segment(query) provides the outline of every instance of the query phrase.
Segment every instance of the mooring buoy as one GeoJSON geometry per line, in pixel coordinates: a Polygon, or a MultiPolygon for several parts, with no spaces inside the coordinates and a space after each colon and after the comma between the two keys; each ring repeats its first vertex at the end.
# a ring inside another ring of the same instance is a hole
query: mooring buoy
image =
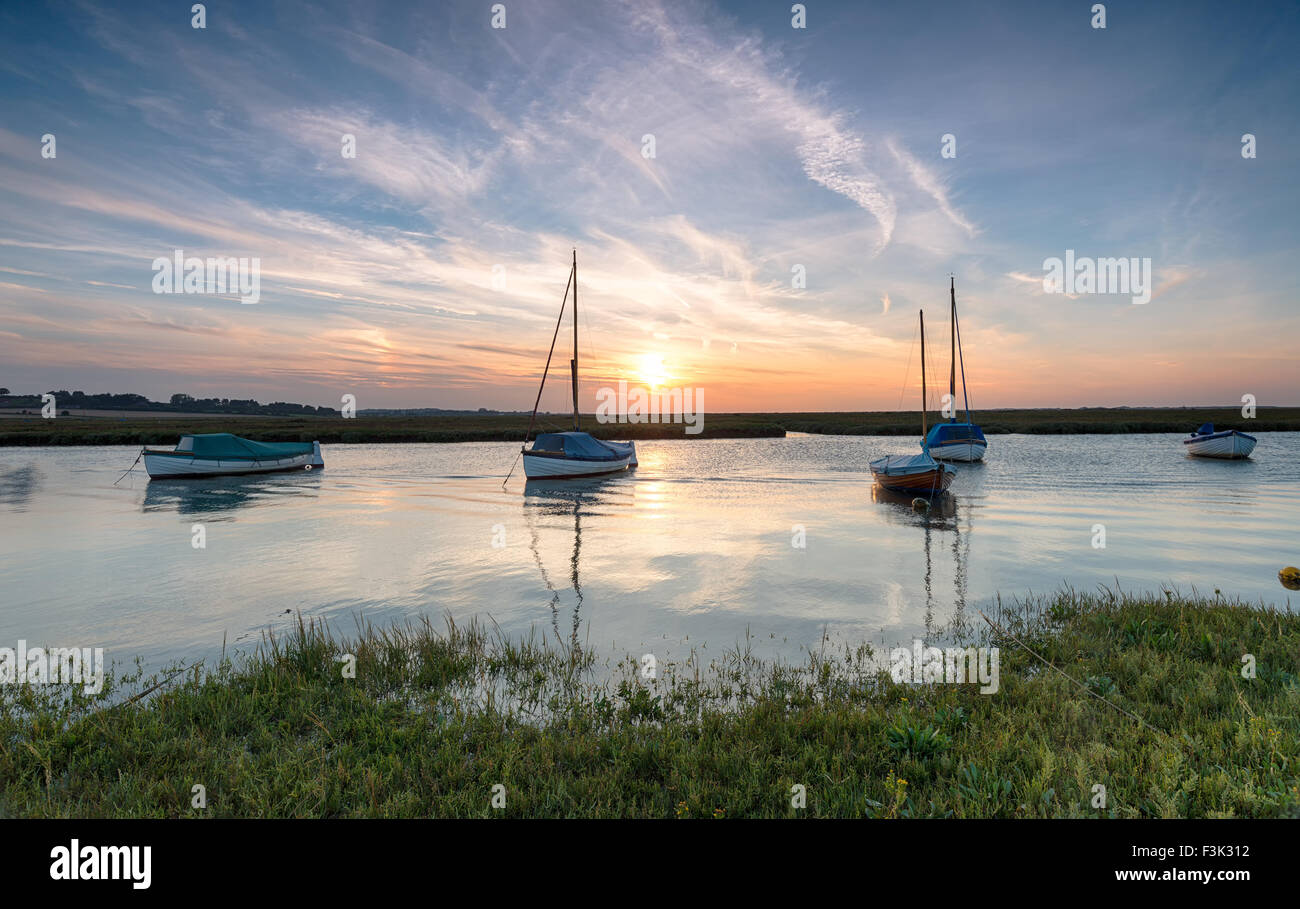
{"type": "Polygon", "coordinates": [[[1294,590],[1300,590],[1300,569],[1288,566],[1279,571],[1278,576],[1280,581],[1284,587],[1294,590]]]}

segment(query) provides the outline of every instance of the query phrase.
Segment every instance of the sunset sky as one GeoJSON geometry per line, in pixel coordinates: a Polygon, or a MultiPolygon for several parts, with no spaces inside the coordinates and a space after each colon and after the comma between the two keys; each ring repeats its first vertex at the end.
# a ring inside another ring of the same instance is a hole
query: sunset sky
{"type": "MultiPolygon", "coordinates": [[[[347,393],[361,406],[530,409],[576,246],[579,261],[584,409],[594,409],[596,387],[623,379],[704,388],[709,411],[894,409],[915,406],[917,309],[934,320],[932,372],[946,374],[948,274],[955,273],[973,407],[1231,404],[1252,393],[1260,404],[1300,404],[1298,124],[1300,5],[1108,3],[1106,29],[1093,29],[1089,3],[807,3],[807,29],[791,28],[790,2],[574,3],[505,0],[506,28],[492,28],[492,3],[207,3],[205,30],[192,28],[188,2],[7,4],[0,12],[0,384],[20,393],[60,389],[288,400],[336,407],[347,393]],[[262,299],[152,293],[152,261],[181,249],[191,256],[258,256],[262,299]],[[1153,297],[1045,294],[1043,261],[1071,249],[1081,256],[1151,258],[1153,297]],[[1242,157],[1244,133],[1256,135],[1257,158],[1242,157]],[[956,158],[941,157],[942,135],[955,136],[956,158]],[[342,135],[356,136],[356,158],[341,155],[342,135]],[[43,135],[55,135],[56,157],[42,157],[43,135]],[[791,287],[794,266],[806,269],[806,288],[791,287]]],[[[568,387],[556,381],[542,407],[563,411],[568,387]]],[[[562,332],[557,359],[566,372],[570,338],[562,332]]]]}

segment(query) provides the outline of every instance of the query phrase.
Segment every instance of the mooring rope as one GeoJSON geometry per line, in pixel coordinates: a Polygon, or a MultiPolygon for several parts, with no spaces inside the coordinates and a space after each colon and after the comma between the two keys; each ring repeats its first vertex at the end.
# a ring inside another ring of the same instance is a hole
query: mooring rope
{"type": "Polygon", "coordinates": [[[1172,739],[1169,733],[1152,725],[1139,716],[1112,702],[1103,696],[1095,692],[1084,683],[1071,676],[1043,657],[1015,636],[987,617],[981,609],[979,613],[989,626],[1012,641],[1047,666],[1080,688],[1088,694],[1129,717],[1152,731],[1172,739]]]}
{"type": "Polygon", "coordinates": [[[113,484],[115,486],[132,471],[139,462],[143,455],[145,449],[142,447],[141,451],[133,463],[113,484]]]}

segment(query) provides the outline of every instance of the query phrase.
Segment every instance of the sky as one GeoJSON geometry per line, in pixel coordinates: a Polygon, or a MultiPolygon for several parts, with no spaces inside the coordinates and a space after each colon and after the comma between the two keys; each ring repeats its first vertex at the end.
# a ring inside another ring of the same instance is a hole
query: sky
{"type": "MultiPolygon", "coordinates": [[[[350,393],[360,407],[531,408],[577,249],[582,409],[617,382],[704,390],[707,411],[891,410],[920,404],[916,314],[926,310],[929,373],[943,382],[949,367],[948,278],[954,274],[971,407],[1234,404],[1250,393],[1260,405],[1300,403],[1300,306],[1297,297],[1300,4],[1108,3],[1102,29],[1088,2],[804,3],[806,28],[793,28],[790,2],[504,2],[504,24],[490,3],[207,3],[201,29],[187,2],[0,4],[0,386],[31,393],[55,389],[291,401],[336,407],[350,393]],[[154,261],[183,255],[258,259],[261,297],[154,292],[154,261]],[[1077,256],[1150,259],[1150,302],[1135,305],[1130,294],[1048,293],[1045,260],[1077,256]]],[[[572,327],[565,321],[541,409],[565,410],[572,327]]]]}

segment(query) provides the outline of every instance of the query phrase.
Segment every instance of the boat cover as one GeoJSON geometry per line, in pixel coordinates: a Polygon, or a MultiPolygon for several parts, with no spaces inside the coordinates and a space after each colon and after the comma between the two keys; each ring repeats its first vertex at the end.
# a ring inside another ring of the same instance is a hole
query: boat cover
{"type": "Polygon", "coordinates": [[[980,427],[974,424],[949,422],[937,424],[931,428],[926,438],[926,445],[931,447],[949,443],[960,442],[977,441],[984,442],[985,438],[980,427]]]}
{"type": "Polygon", "coordinates": [[[873,469],[887,474],[900,475],[928,470],[938,469],[940,465],[936,462],[927,449],[916,455],[893,455],[870,462],[873,469]]]}
{"type": "Polygon", "coordinates": [[[626,457],[629,453],[625,451],[620,452],[584,432],[573,431],[569,432],[539,434],[534,441],[531,451],[562,453],[567,458],[584,460],[603,461],[615,460],[626,457]]]}
{"type": "Polygon", "coordinates": [[[314,447],[312,442],[272,443],[252,441],[227,433],[184,435],[176,448],[177,452],[192,453],[198,458],[230,460],[235,459],[270,459],[290,457],[313,453],[314,447]]]}
{"type": "Polygon", "coordinates": [[[1211,435],[1215,433],[1214,425],[1208,422],[1201,425],[1196,432],[1195,435],[1211,435]]]}

